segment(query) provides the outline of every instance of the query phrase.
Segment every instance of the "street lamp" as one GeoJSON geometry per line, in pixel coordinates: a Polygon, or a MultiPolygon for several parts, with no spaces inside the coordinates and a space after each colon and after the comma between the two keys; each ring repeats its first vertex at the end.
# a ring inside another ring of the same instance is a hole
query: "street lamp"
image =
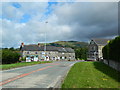
{"type": "MultiPolygon", "coordinates": [[[[45,52],[44,55],[44,57],[45,55],[44,60],[46,60],[46,35],[47,29],[46,27],[45,36],[45,40],[44,51],[45,52]]],[[[46,20],[45,24],[46,22],[46,26],[47,28],[47,23],[48,23],[46,20]]]]}

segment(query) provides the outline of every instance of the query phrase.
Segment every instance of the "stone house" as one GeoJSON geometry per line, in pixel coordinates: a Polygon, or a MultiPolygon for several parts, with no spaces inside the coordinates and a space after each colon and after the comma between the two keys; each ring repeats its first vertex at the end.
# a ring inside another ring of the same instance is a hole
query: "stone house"
{"type": "Polygon", "coordinates": [[[22,57],[26,58],[26,62],[36,61],[45,60],[47,61],[52,60],[75,60],[75,53],[73,49],[72,48],[62,47],[48,46],[46,46],[46,49],[44,46],[40,46],[40,43],[36,44],[38,45],[34,44],[28,45],[24,45],[24,43],[22,43],[20,47],[20,49],[22,53],[22,57]]]}
{"type": "Polygon", "coordinates": [[[88,47],[88,60],[96,60],[103,59],[102,50],[103,47],[108,43],[109,43],[110,39],[101,39],[97,38],[99,39],[91,39],[90,43],[88,47]]]}

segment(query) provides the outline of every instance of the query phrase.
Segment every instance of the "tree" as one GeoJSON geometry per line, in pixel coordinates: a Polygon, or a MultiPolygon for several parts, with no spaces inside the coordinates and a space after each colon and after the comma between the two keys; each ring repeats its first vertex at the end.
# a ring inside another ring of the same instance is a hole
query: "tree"
{"type": "Polygon", "coordinates": [[[10,48],[8,49],[12,51],[16,50],[12,47],[10,48]]]}
{"type": "Polygon", "coordinates": [[[75,51],[76,59],[87,59],[87,48],[76,48],[75,51]]]}
{"type": "Polygon", "coordinates": [[[2,49],[2,64],[8,64],[15,63],[19,61],[20,54],[17,53],[17,52],[9,50],[4,49],[3,51],[2,49]]]}

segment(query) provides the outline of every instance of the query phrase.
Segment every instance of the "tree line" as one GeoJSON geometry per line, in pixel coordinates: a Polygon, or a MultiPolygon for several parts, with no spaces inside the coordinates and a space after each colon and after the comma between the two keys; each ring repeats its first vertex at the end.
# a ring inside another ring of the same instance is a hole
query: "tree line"
{"type": "Polygon", "coordinates": [[[113,60],[119,62],[120,62],[120,36],[117,37],[109,42],[103,49],[102,51],[103,55],[103,58],[107,60],[113,60]]]}

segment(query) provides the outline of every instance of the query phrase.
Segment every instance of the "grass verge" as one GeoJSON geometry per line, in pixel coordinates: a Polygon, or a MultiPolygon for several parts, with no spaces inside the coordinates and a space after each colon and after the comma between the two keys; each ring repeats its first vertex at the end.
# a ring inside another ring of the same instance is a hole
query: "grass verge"
{"type": "Polygon", "coordinates": [[[39,61],[37,62],[24,62],[12,64],[6,64],[0,65],[0,70],[5,70],[18,67],[28,66],[37,64],[50,63],[53,61],[39,61]]]}
{"type": "Polygon", "coordinates": [[[101,62],[78,62],[80,63],[76,63],[70,70],[62,85],[62,88],[120,88],[120,72],[117,71],[108,66],[101,62]]]}

